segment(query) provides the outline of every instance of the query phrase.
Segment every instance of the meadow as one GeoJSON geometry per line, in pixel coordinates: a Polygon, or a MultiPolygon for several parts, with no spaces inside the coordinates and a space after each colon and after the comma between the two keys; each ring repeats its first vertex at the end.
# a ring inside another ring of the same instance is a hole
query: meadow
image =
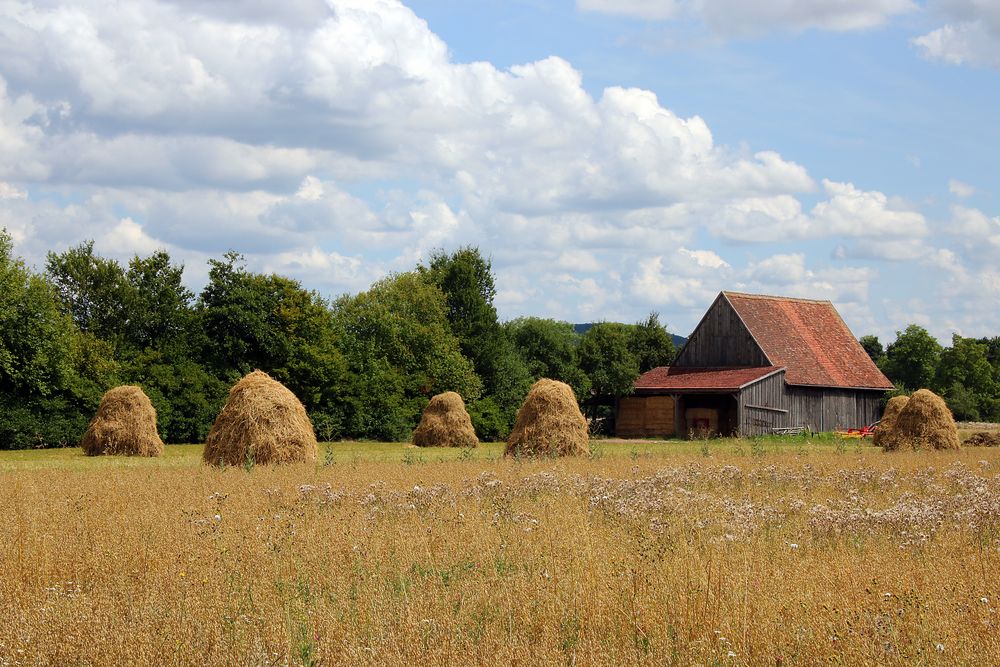
{"type": "Polygon", "coordinates": [[[203,664],[207,665],[674,664],[984,664],[1000,660],[1000,449],[972,448],[949,452],[885,453],[866,444],[824,436],[737,440],[638,442],[594,441],[592,458],[520,461],[502,458],[502,444],[488,444],[474,450],[416,450],[397,443],[340,443],[324,445],[316,465],[212,468],[200,464],[200,445],[170,445],[161,459],[83,457],[78,449],[0,453],[0,665],[203,664]]]}

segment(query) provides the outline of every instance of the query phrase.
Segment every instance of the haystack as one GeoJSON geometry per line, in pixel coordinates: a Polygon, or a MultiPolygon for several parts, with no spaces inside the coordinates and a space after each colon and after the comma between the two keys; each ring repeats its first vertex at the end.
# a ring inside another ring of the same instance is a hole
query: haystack
{"type": "Polygon", "coordinates": [[[560,456],[589,454],[587,424],[581,413],[572,389],[565,383],[549,379],[540,379],[531,388],[517,416],[515,426],[508,439],[505,456],[560,456]]]}
{"type": "Polygon", "coordinates": [[[260,464],[275,464],[317,460],[318,445],[312,424],[302,404],[291,391],[265,373],[258,370],[247,375],[232,387],[225,405],[220,412],[207,437],[203,458],[206,463],[231,465],[260,464]]]}
{"type": "Polygon", "coordinates": [[[477,447],[479,442],[462,398],[458,393],[448,391],[433,397],[423,412],[421,420],[413,435],[413,444],[422,447],[432,446],[445,447],[477,447]]]}
{"type": "Polygon", "coordinates": [[[164,444],[158,434],[156,423],[156,412],[150,400],[140,387],[127,385],[114,388],[104,394],[98,408],[85,433],[81,443],[84,454],[89,456],[106,455],[146,456],[155,457],[163,454],[164,444]]]}
{"type": "Polygon", "coordinates": [[[892,440],[891,435],[899,414],[903,409],[909,400],[909,397],[900,395],[889,399],[885,408],[882,418],[877,427],[873,436],[873,445],[881,447],[885,447],[887,442],[892,440]]]}
{"type": "Polygon", "coordinates": [[[984,431],[974,433],[967,438],[962,446],[991,447],[996,447],[1000,446],[1000,431],[984,431]]]}
{"type": "Polygon", "coordinates": [[[905,450],[960,449],[960,444],[957,429],[952,414],[942,398],[927,389],[915,391],[895,420],[895,424],[885,438],[883,446],[888,450],[905,450]]]}

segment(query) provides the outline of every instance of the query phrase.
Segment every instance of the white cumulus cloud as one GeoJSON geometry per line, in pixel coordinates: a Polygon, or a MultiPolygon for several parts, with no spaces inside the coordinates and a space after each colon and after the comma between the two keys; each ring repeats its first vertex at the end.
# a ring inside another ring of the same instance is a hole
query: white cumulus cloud
{"type": "Polygon", "coordinates": [[[887,236],[910,237],[927,235],[927,224],[923,215],[892,202],[885,194],[877,191],[862,191],[852,184],[823,180],[823,186],[830,199],[816,205],[810,213],[814,223],[827,235],[860,236],[887,236]]]}
{"type": "Polygon", "coordinates": [[[934,14],[943,17],[947,22],[943,26],[911,40],[924,57],[954,65],[968,65],[1000,68],[1000,4],[992,0],[930,0],[929,7],[934,14]]]}

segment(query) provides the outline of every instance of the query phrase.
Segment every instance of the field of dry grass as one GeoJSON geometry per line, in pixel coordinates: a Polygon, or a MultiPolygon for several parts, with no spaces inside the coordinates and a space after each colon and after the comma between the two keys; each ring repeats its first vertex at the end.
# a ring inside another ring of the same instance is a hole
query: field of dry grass
{"type": "Polygon", "coordinates": [[[496,444],[471,452],[430,452],[377,443],[338,445],[319,465],[220,470],[199,465],[199,447],[170,447],[162,460],[84,459],[75,449],[0,455],[0,665],[572,664],[984,664],[1000,657],[1000,450],[970,448],[958,452],[885,454],[864,445],[794,440],[757,442],[601,444],[591,460],[504,461],[496,444]]]}

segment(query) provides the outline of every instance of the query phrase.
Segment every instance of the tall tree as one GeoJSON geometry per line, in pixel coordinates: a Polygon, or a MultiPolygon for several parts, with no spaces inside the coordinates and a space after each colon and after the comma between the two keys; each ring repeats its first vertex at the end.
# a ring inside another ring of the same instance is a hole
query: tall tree
{"type": "Polygon", "coordinates": [[[933,386],[942,347],[924,328],[912,323],[902,332],[897,332],[897,339],[887,347],[883,370],[890,380],[912,391],[933,386]]]}
{"type": "Polygon", "coordinates": [[[415,426],[421,410],[432,395],[449,390],[456,391],[469,401],[479,397],[482,387],[470,361],[462,355],[459,341],[450,328],[444,293],[416,273],[405,273],[388,277],[376,283],[367,291],[351,297],[343,297],[334,302],[334,319],[352,377],[346,426],[347,431],[354,436],[399,439],[406,438],[415,426]]]}
{"type": "Polygon", "coordinates": [[[159,250],[144,258],[136,256],[131,260],[125,275],[127,307],[129,315],[126,333],[129,344],[139,350],[150,348],[160,349],[182,337],[191,334],[193,315],[193,293],[182,284],[184,265],[174,265],[166,251],[159,250]]]}
{"type": "Polygon", "coordinates": [[[19,258],[14,257],[11,238],[4,229],[0,234],[0,386],[12,393],[21,392],[28,394],[49,395],[63,387],[71,370],[72,322],[60,312],[60,303],[50,284],[29,270],[19,258]]]}
{"type": "Polygon", "coordinates": [[[590,379],[593,394],[599,399],[607,399],[631,394],[634,382],[639,374],[639,362],[629,347],[632,336],[632,328],[628,325],[616,323],[596,323],[582,337],[579,348],[580,366],[590,379]]]}
{"type": "Polygon", "coordinates": [[[123,336],[131,316],[129,309],[128,288],[123,268],[114,260],[103,258],[95,254],[92,239],[61,253],[50,252],[47,256],[46,271],[57,292],[64,309],[81,331],[88,332],[117,346],[123,342],[123,336]]]}
{"type": "Polygon", "coordinates": [[[463,354],[472,361],[477,372],[489,389],[495,385],[495,365],[503,343],[503,338],[493,301],[496,291],[490,260],[483,258],[478,249],[473,247],[463,247],[450,254],[438,249],[432,253],[426,266],[419,266],[417,270],[444,293],[448,321],[461,346],[463,354]]]}
{"type": "Polygon", "coordinates": [[[340,350],[336,323],[329,307],[316,292],[305,290],[299,282],[282,276],[253,273],[246,269],[242,255],[228,252],[222,260],[210,260],[209,282],[199,298],[199,314],[208,344],[205,356],[216,373],[231,378],[258,369],[270,373],[298,396],[316,423],[320,437],[330,438],[340,434],[342,419],[340,394],[346,381],[347,365],[340,350]]]}
{"type": "Polygon", "coordinates": [[[46,278],[31,271],[13,253],[13,243],[5,230],[0,230],[0,448],[16,448],[76,444],[101,394],[113,381],[116,368],[109,346],[87,333],[81,333],[68,315],[62,312],[63,305],[53,286],[46,278]]]}
{"type": "Polygon", "coordinates": [[[209,281],[199,299],[200,314],[209,345],[206,356],[217,372],[233,372],[242,375],[256,368],[267,371],[282,365],[288,354],[288,338],[279,321],[280,302],[284,289],[297,287],[297,283],[286,278],[253,273],[247,270],[243,256],[230,251],[220,260],[210,259],[209,281]]]}
{"type": "Polygon", "coordinates": [[[666,327],[659,322],[659,313],[651,312],[645,321],[638,323],[632,327],[629,345],[630,350],[638,362],[639,372],[643,373],[657,367],[669,365],[673,360],[676,352],[672,337],[667,331],[666,327]]]}
{"type": "Polygon", "coordinates": [[[865,335],[860,338],[859,342],[864,350],[875,364],[881,367],[885,363],[886,354],[883,346],[879,339],[876,335],[865,335]]]}
{"type": "Polygon", "coordinates": [[[994,369],[988,359],[988,346],[973,339],[954,334],[952,340],[952,345],[941,352],[935,378],[935,388],[944,395],[957,419],[978,420],[992,412],[994,403],[1000,396],[994,369]]]}
{"type": "Polygon", "coordinates": [[[548,378],[565,382],[573,388],[578,400],[584,400],[589,397],[590,381],[586,374],[580,369],[577,351],[580,339],[571,323],[534,317],[524,317],[509,321],[503,325],[506,334],[513,344],[533,379],[548,378]]]}
{"type": "MultiPolygon", "coordinates": [[[[984,337],[977,340],[978,343],[985,346],[987,359],[999,375],[1000,373],[1000,336],[994,337],[984,337]]],[[[997,378],[1000,379],[1000,374],[997,378]]]]}
{"type": "MultiPolygon", "coordinates": [[[[491,261],[483,257],[477,248],[466,246],[450,254],[442,250],[432,253],[426,266],[418,266],[418,272],[444,293],[448,320],[465,356],[472,361],[474,369],[483,382],[486,397],[493,405],[469,406],[475,421],[481,413],[496,417],[489,427],[491,433],[504,436],[512,426],[518,408],[530,385],[531,377],[499,323],[493,301],[496,291],[491,261]]],[[[476,428],[485,427],[485,423],[479,422],[476,428]]]]}

